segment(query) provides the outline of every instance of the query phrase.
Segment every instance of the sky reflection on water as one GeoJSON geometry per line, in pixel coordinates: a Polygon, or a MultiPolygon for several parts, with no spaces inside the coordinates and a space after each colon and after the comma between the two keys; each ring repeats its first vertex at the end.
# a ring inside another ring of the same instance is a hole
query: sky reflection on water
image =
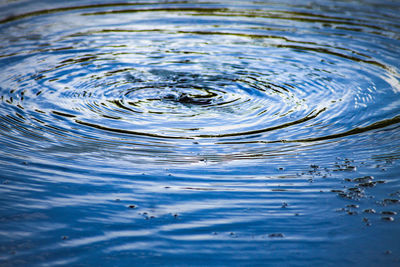
{"type": "Polygon", "coordinates": [[[396,266],[400,260],[400,248],[397,241],[400,231],[398,214],[400,205],[399,159],[400,151],[399,75],[400,5],[390,1],[297,1],[173,1],[162,2],[48,1],[8,1],[0,3],[0,177],[0,263],[5,266],[106,265],[128,266],[140,265],[349,265],[396,266]]]}

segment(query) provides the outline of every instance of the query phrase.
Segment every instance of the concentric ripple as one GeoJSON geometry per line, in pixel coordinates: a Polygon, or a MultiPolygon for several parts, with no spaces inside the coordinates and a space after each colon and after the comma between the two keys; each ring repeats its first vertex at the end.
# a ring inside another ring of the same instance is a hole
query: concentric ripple
{"type": "MultiPolygon", "coordinates": [[[[327,240],[360,239],[340,228],[344,221],[358,230],[351,219],[338,220],[337,213],[329,213],[344,199],[352,201],[344,212],[352,216],[361,198],[368,212],[375,192],[384,220],[389,222],[398,209],[385,210],[381,208],[397,203],[400,190],[396,161],[400,156],[400,3],[393,1],[167,1],[16,1],[0,2],[0,183],[0,222],[6,222],[0,229],[0,260],[24,260],[24,254],[2,253],[2,249],[16,251],[20,248],[32,258],[37,251],[44,259],[49,249],[53,259],[37,261],[52,265],[82,262],[81,248],[101,248],[85,264],[98,266],[97,253],[125,255],[125,251],[135,251],[137,257],[146,259],[160,255],[188,255],[200,250],[199,258],[206,259],[217,251],[233,260],[270,258],[277,264],[283,254],[262,254],[261,247],[278,248],[282,251],[313,251],[314,247],[328,252],[327,240]],[[52,239],[60,231],[70,231],[60,244],[52,239]],[[233,239],[238,241],[235,248],[249,257],[228,249],[233,239]],[[60,251],[68,251],[68,260],[59,258],[60,251]],[[388,184],[380,172],[389,170],[388,184]],[[24,224],[34,226],[32,231],[26,231],[24,224]],[[368,190],[378,185],[387,189],[368,190]],[[7,210],[8,205],[20,214],[7,210]]],[[[370,224],[370,211],[365,217],[356,219],[370,224]]],[[[311,264],[299,255],[299,264],[311,264]]],[[[206,260],[198,265],[210,265],[206,260]]],[[[311,265],[321,264],[317,259],[311,265]]]]}
{"type": "Polygon", "coordinates": [[[355,135],[398,123],[398,94],[400,87],[395,57],[398,53],[397,25],[393,25],[392,19],[380,18],[378,25],[366,19],[354,19],[293,8],[284,11],[277,6],[262,5],[246,6],[237,5],[221,7],[218,3],[199,6],[181,3],[161,4],[114,4],[86,5],[35,11],[3,18],[1,34],[7,38],[1,50],[2,58],[1,95],[4,127],[14,127],[9,124],[16,123],[33,135],[51,138],[61,138],[63,143],[81,141],[83,137],[102,142],[121,140],[120,134],[128,134],[124,137],[127,142],[143,137],[154,137],[161,143],[171,139],[208,139],[209,144],[244,143],[305,142],[335,139],[350,135],[355,135]],[[393,27],[387,31],[385,23],[393,27]],[[50,128],[61,133],[56,135],[50,128]],[[67,142],[61,132],[68,136],[67,142]]]}

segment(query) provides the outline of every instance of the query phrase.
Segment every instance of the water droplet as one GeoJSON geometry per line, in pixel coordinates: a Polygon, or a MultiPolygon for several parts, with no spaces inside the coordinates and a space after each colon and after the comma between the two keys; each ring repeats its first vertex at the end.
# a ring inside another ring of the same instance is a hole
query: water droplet
{"type": "Polygon", "coordinates": [[[387,217],[381,217],[382,220],[387,221],[394,221],[394,218],[389,216],[387,217]]]}
{"type": "Polygon", "coordinates": [[[382,211],[381,214],[386,215],[397,215],[397,212],[393,211],[382,211]]]}
{"type": "Polygon", "coordinates": [[[365,183],[361,183],[357,186],[364,187],[374,187],[376,183],[377,182],[367,182],[365,183]]]}
{"type": "Polygon", "coordinates": [[[383,203],[384,202],[386,204],[394,204],[399,203],[399,200],[397,199],[384,199],[383,203]]]}
{"type": "Polygon", "coordinates": [[[366,209],[362,211],[365,213],[369,213],[373,214],[377,212],[373,209],[366,209]]]}
{"type": "Polygon", "coordinates": [[[353,181],[356,182],[360,182],[358,183],[363,182],[367,182],[374,179],[374,177],[372,176],[365,176],[363,177],[354,178],[353,181]]]}
{"type": "Polygon", "coordinates": [[[280,233],[272,233],[268,235],[270,238],[283,238],[284,236],[284,234],[280,233]]]}
{"type": "Polygon", "coordinates": [[[345,192],[342,190],[334,189],[332,190],[330,191],[332,192],[337,193],[341,193],[345,192]]]}

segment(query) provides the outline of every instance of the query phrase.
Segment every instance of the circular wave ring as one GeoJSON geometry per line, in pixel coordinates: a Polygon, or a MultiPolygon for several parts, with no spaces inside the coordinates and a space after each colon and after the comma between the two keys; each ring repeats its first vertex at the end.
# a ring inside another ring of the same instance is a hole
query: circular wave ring
{"type": "Polygon", "coordinates": [[[54,137],[54,132],[42,133],[43,129],[57,129],[72,142],[78,137],[99,140],[120,140],[120,133],[129,136],[128,140],[134,140],[138,136],[155,138],[161,140],[182,139],[211,139],[210,144],[265,143],[300,143],[330,140],[355,135],[399,123],[397,96],[400,90],[399,76],[395,65],[398,48],[397,32],[373,24],[339,15],[325,16],[305,11],[299,12],[275,9],[227,8],[199,8],[183,4],[166,4],[155,5],[111,5],[85,6],[32,12],[4,19],[0,23],[2,36],[17,35],[7,40],[19,45],[2,47],[0,62],[3,69],[0,85],[3,125],[15,123],[24,126],[33,134],[54,137]],[[41,17],[46,17],[46,23],[39,22],[41,17]],[[368,43],[375,34],[377,41],[368,43]],[[200,23],[214,26],[205,28],[200,23]],[[26,30],[15,31],[15,26],[26,30]],[[155,19],[166,24],[153,23],[155,19]],[[64,23],[76,20],[80,23],[64,23]],[[194,24],[192,17],[199,18],[194,24]],[[388,109],[379,109],[384,104],[388,109]]]}

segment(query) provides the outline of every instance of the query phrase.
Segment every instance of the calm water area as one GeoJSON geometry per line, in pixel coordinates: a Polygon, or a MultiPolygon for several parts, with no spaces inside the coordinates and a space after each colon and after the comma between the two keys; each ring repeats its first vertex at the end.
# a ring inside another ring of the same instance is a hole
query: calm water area
{"type": "Polygon", "coordinates": [[[400,2],[375,0],[345,1],[232,1],[199,0],[179,1],[98,1],[0,0],[0,266],[362,266],[400,266],[400,90],[400,2]]]}

